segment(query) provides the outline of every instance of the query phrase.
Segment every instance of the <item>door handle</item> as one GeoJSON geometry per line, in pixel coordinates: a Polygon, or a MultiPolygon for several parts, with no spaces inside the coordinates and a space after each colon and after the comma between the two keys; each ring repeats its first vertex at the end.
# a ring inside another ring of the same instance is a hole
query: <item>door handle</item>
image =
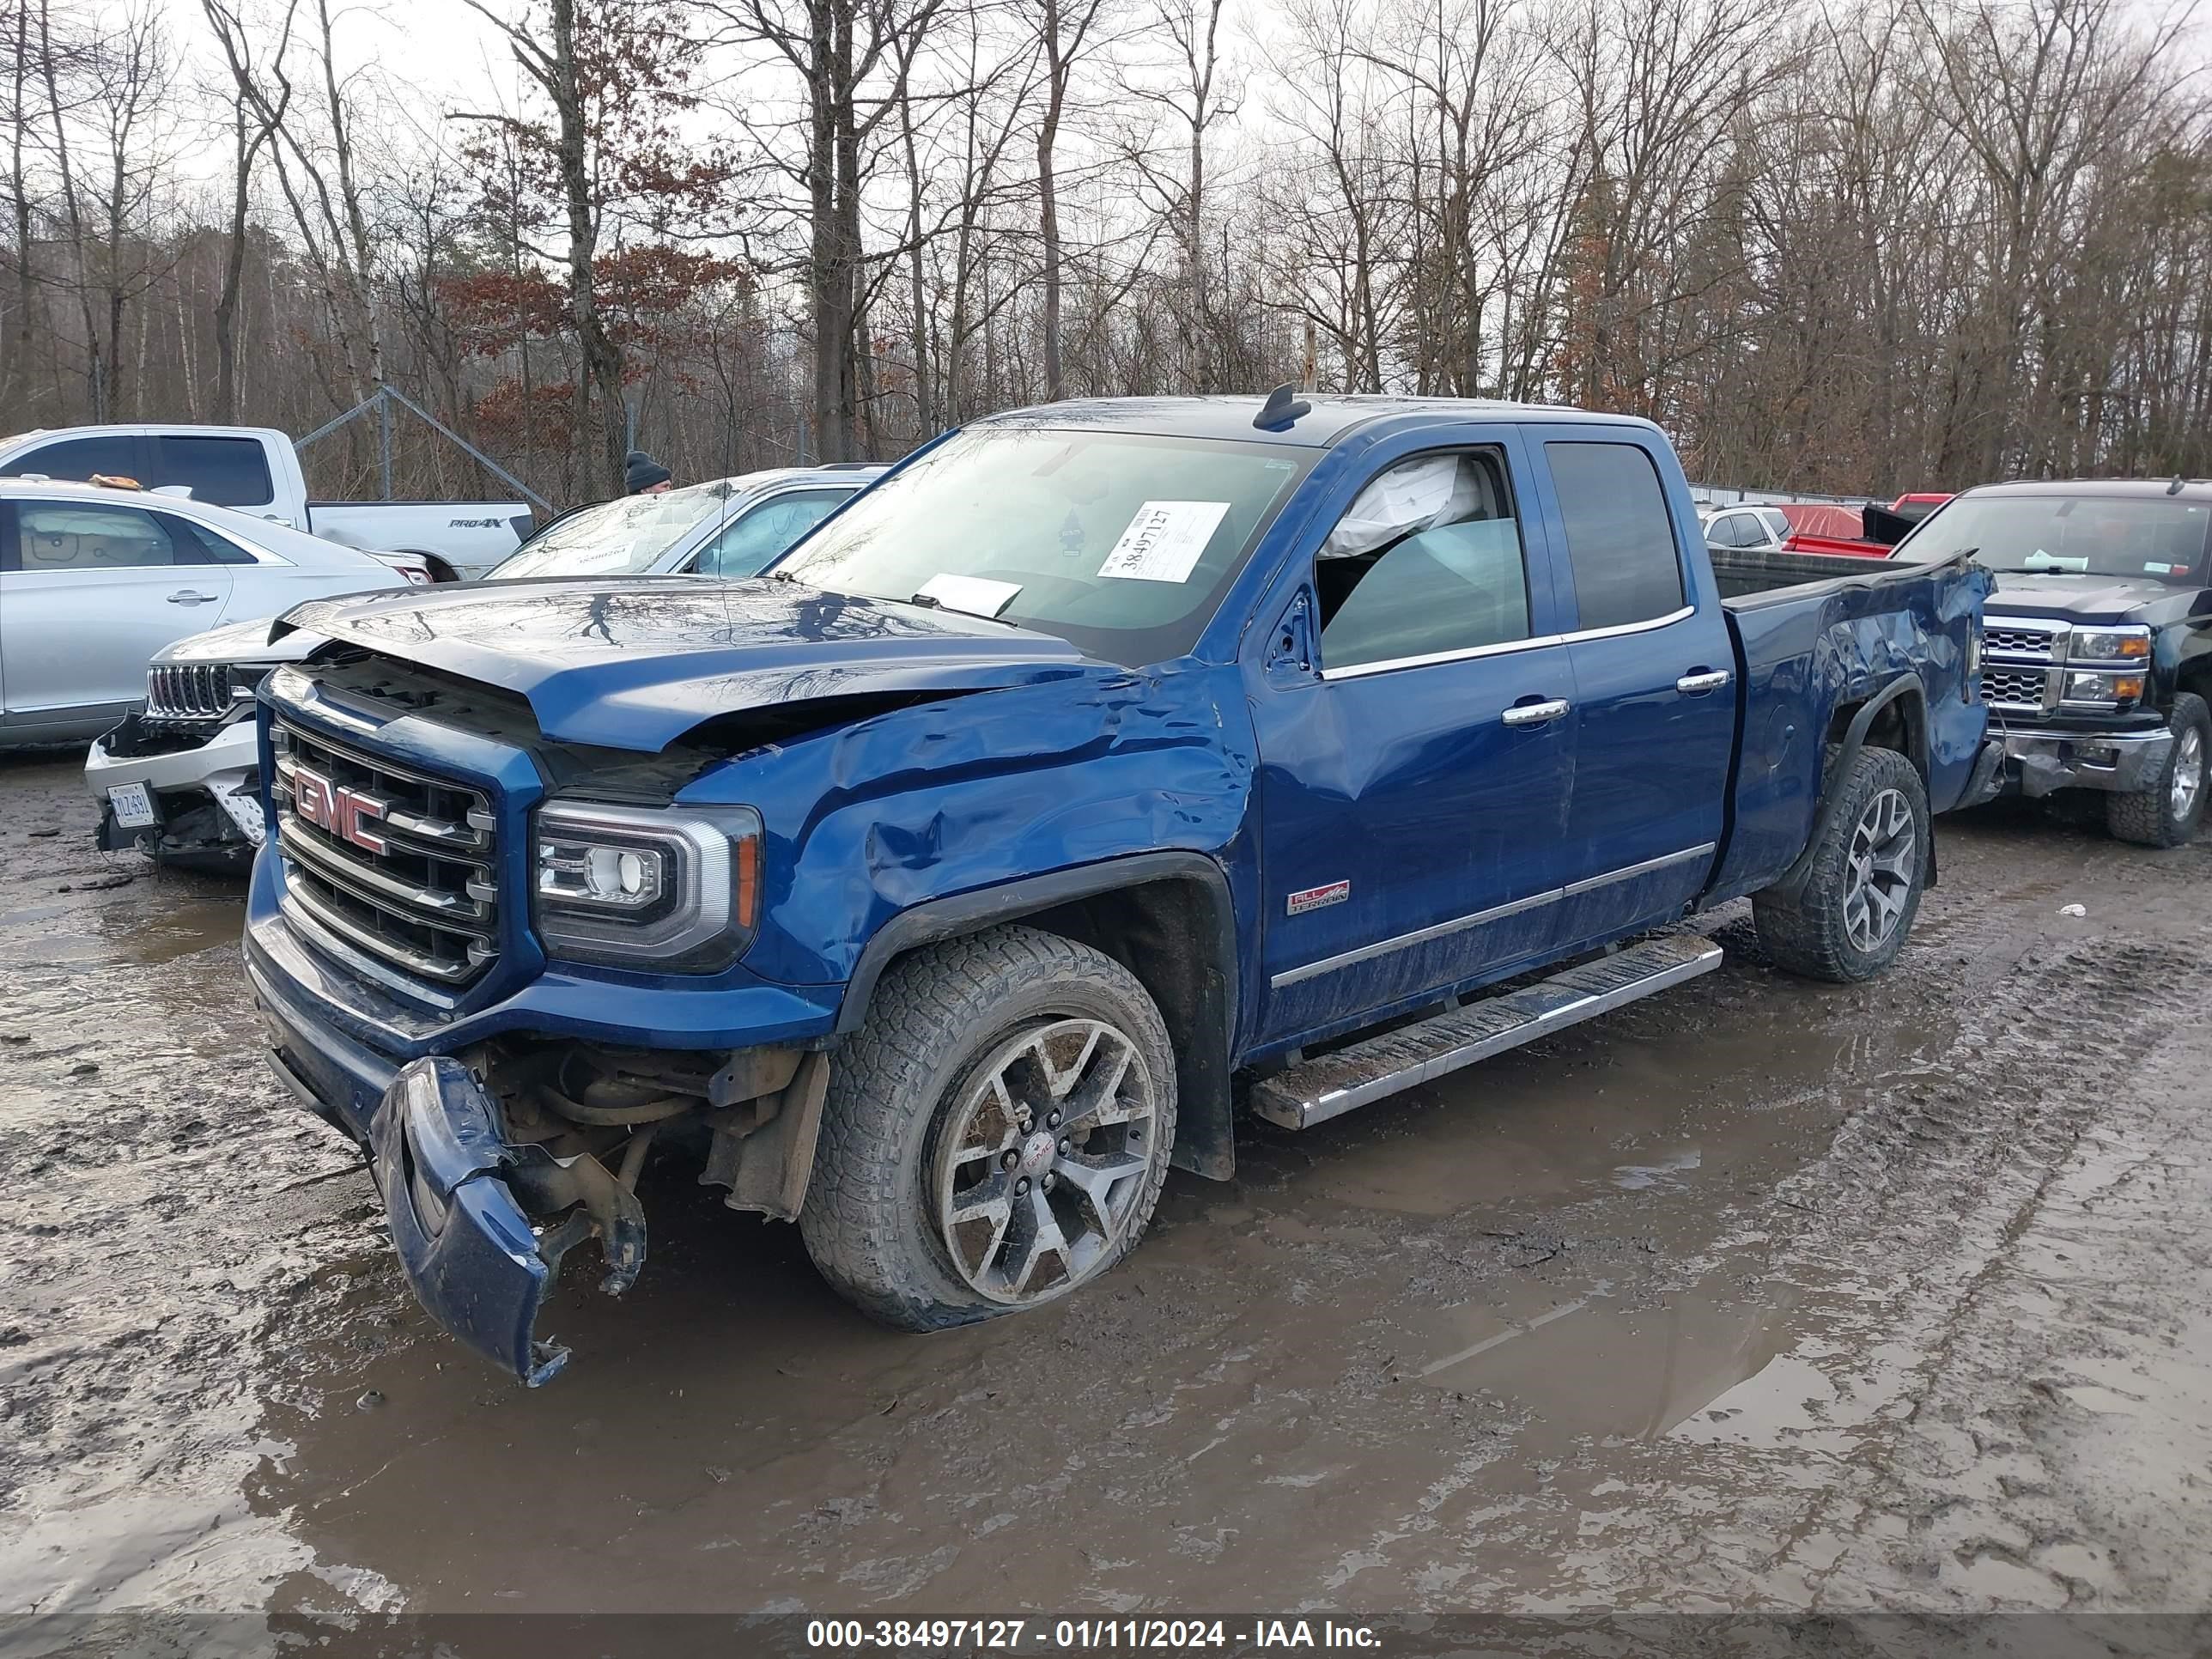
{"type": "Polygon", "coordinates": [[[205,603],[216,602],[219,596],[216,594],[198,592],[189,589],[181,589],[167,597],[167,603],[192,606],[205,603]]]}
{"type": "Polygon", "coordinates": [[[1728,685],[1733,677],[1730,670],[1692,672],[1678,678],[1676,686],[1679,692],[1687,695],[1700,695],[1728,685]]]}
{"type": "Polygon", "coordinates": [[[1526,726],[1544,724],[1561,718],[1569,712],[1571,704],[1564,699],[1555,699],[1530,703],[1516,704],[1504,710],[1500,717],[1503,723],[1510,726],[1526,726]]]}

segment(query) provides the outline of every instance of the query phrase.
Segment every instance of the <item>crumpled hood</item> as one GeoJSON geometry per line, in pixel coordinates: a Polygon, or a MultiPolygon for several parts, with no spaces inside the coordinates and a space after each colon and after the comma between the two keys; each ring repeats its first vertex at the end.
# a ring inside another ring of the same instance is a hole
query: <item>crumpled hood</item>
{"type": "Polygon", "coordinates": [[[2154,578],[2127,578],[2089,573],[1997,573],[1997,588],[1986,606],[1991,615],[2056,616],[2082,622],[2112,623],[2125,621],[2136,607],[2171,598],[2184,589],[2154,578]]]}
{"type": "Polygon", "coordinates": [[[1075,676],[1124,676],[1127,671],[1099,663],[1055,637],[960,613],[833,593],[790,581],[678,577],[553,580],[410,590],[384,597],[314,601],[294,609],[280,623],[523,696],[546,735],[556,740],[654,752],[713,717],[830,698],[985,690],[1075,676]]]}

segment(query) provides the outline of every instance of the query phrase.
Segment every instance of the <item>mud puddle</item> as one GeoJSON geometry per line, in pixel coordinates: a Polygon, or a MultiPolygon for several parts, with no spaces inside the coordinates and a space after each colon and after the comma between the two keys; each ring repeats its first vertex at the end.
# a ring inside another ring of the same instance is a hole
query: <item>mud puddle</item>
{"type": "MultiPolygon", "coordinates": [[[[1589,1028],[1515,1061],[1300,1137],[1256,1132],[1243,1177],[1231,1189],[1178,1176],[1143,1250],[1089,1296],[1015,1320],[920,1339],[872,1328],[820,1286],[791,1230],[734,1217],[672,1168],[655,1178],[653,1259],[635,1291],[612,1305],[579,1273],[540,1322],[578,1354],[554,1388],[524,1396],[478,1368],[409,1307],[380,1256],[349,1262],[338,1333],[313,1340],[267,1429],[289,1449],[255,1483],[253,1500],[325,1560],[351,1562],[392,1584],[436,1583],[436,1606],[707,1608],[989,1596],[1017,1547],[1039,1602],[1135,1609],[1169,1595],[1256,1605],[1290,1576],[1335,1595],[1412,1593],[1407,1580],[1372,1572],[1340,1540],[1392,1531],[1413,1494],[1554,1443],[1660,1435],[1804,1339],[1784,1302],[1745,1291],[1722,1266],[1737,1208],[1814,1156],[1853,1103],[1827,1079],[1856,1066],[1863,1089],[1922,1075],[1942,1022],[1889,1033],[1878,1055],[1853,1024],[1712,1035],[1757,984],[1718,978],[1668,1018],[1589,1028]],[[465,1577],[418,1517],[428,1491],[473,1543],[465,1577]],[[360,1330],[398,1306],[396,1327],[360,1330]]],[[[1502,1541],[1486,1549],[1499,1578],[1547,1577],[1547,1550],[1502,1541]]],[[[314,1606],[327,1581],[308,1577],[282,1592],[314,1606]]]]}

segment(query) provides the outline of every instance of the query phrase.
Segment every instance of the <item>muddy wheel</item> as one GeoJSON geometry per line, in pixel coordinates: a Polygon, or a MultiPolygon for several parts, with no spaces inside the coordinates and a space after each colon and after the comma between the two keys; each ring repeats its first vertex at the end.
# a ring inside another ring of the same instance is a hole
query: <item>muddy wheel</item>
{"type": "Polygon", "coordinates": [[[1871,978],[1893,963],[1916,915],[1933,853],[1931,821],[1923,784],[1910,761],[1894,750],[1865,748],[1854,756],[1838,785],[1838,808],[1820,832],[1807,881],[1794,900],[1765,892],[1753,896],[1753,915],[1761,943],[1778,966],[1803,976],[1847,983],[1871,978]]]}
{"type": "Polygon", "coordinates": [[[863,1028],[834,1057],[817,1154],[800,1226],[811,1257],[833,1286],[871,1316],[901,1329],[929,1330],[1012,1312],[1065,1295],[1104,1273],[1135,1244],[1151,1218],[1167,1170],[1176,1119],[1176,1065],[1164,1021],[1139,981],[1097,951],[1038,930],[1007,927],[918,951],[898,960],[879,981],[863,1028]]]}
{"type": "Polygon", "coordinates": [[[2107,828],[2118,839],[2151,847],[2175,848],[2193,839],[2206,807],[2208,757],[2212,757],[2212,715],[2203,700],[2192,693],[2177,695],[2168,724],[2173,739],[2165,769],[2151,789],[2138,793],[2108,795],[2106,806],[2107,828]]]}

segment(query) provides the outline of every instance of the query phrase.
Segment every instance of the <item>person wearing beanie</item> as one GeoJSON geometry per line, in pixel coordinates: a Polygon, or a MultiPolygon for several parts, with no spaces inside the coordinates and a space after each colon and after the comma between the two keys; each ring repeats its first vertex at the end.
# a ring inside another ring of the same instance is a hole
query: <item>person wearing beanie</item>
{"type": "Polygon", "coordinates": [[[643,450],[631,450],[626,457],[626,492],[631,495],[663,492],[669,489],[672,480],[672,472],[643,450]]]}

